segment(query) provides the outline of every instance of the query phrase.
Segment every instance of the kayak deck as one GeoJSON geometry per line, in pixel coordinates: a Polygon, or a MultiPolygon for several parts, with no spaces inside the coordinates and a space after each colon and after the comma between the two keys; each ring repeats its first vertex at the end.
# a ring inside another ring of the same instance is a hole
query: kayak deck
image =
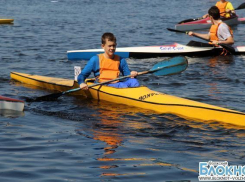
{"type": "MultiPolygon", "coordinates": [[[[236,125],[245,126],[245,113],[211,105],[182,98],[154,91],[144,86],[133,88],[125,88],[121,89],[110,87],[104,85],[102,86],[97,86],[93,87],[86,91],[79,90],[79,91],[72,93],[72,95],[83,95],[83,96],[99,100],[103,100],[116,103],[124,104],[137,107],[155,111],[161,113],[165,113],[174,114],[181,117],[188,119],[193,119],[199,121],[218,121],[236,125]]],[[[78,86],[78,83],[73,80],[57,78],[48,77],[35,75],[31,75],[23,73],[11,72],[11,78],[26,84],[36,85],[35,86],[58,91],[64,91],[79,87],[78,86]]],[[[88,85],[93,84],[92,82],[88,81],[87,83],[88,85]]]]}

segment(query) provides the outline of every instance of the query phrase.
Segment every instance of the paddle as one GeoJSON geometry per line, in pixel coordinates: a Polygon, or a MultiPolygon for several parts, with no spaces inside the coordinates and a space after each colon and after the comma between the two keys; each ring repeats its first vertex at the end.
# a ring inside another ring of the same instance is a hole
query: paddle
{"type": "MultiPolygon", "coordinates": [[[[235,49],[231,46],[227,44],[218,44],[225,49],[233,54],[236,53],[235,49]]],[[[166,29],[173,32],[183,33],[187,34],[190,32],[186,31],[182,31],[169,28],[166,29]]],[[[209,42],[210,41],[206,39],[198,36],[197,35],[193,35],[193,36],[198,38],[209,42]]]]}
{"type": "MultiPolygon", "coordinates": [[[[162,61],[154,65],[151,69],[147,71],[139,72],[138,75],[144,75],[142,74],[152,73],[157,76],[163,76],[177,74],[183,71],[187,68],[188,64],[188,62],[186,58],[182,56],[178,56],[180,57],[176,57],[162,61]]],[[[26,100],[27,102],[44,101],[50,101],[55,100],[59,97],[63,95],[81,90],[81,88],[77,88],[69,90],[63,92],[51,94],[44,96],[38,97],[33,99],[31,98],[27,98],[26,100]]],[[[89,88],[109,83],[131,77],[131,75],[127,75],[129,76],[126,76],[118,78],[104,82],[100,83],[96,83],[88,86],[89,88]]]]}
{"type": "Polygon", "coordinates": [[[203,19],[202,16],[201,18],[189,19],[184,20],[177,23],[178,24],[186,23],[199,20],[203,19]]]}
{"type": "MultiPolygon", "coordinates": [[[[190,22],[203,19],[202,17],[198,18],[192,19],[187,19],[182,21],[177,24],[180,24],[190,22]]],[[[238,7],[233,10],[236,10],[245,9],[245,3],[242,3],[242,4],[238,6],[238,7]]],[[[225,13],[226,12],[223,12],[219,14],[225,13]]]]}
{"type": "Polygon", "coordinates": [[[233,10],[236,10],[245,9],[245,3],[242,3],[242,4],[238,6],[238,7],[233,10]]]}

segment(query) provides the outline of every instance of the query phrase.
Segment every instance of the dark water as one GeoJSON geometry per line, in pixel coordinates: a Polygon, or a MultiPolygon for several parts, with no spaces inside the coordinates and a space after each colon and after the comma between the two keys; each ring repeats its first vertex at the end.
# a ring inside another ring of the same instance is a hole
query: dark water
{"type": "MultiPolygon", "coordinates": [[[[237,127],[220,123],[209,123],[185,120],[174,115],[153,113],[154,112],[106,102],[100,102],[67,96],[64,96],[57,101],[26,104],[24,113],[13,115],[9,113],[1,114],[0,119],[0,181],[8,182],[45,181],[190,181],[198,181],[199,162],[216,161],[228,161],[230,165],[244,165],[245,149],[245,128],[237,127]]],[[[182,34],[168,32],[165,28],[173,28],[175,23],[184,19],[199,17],[204,14],[208,8],[217,1],[211,0],[200,1],[160,0],[117,1],[107,0],[102,1],[88,0],[55,0],[32,1],[26,0],[17,1],[9,0],[1,0],[0,10],[2,18],[15,18],[14,25],[0,25],[0,95],[16,98],[40,96],[51,92],[44,90],[37,90],[12,81],[9,75],[12,71],[73,79],[73,67],[78,65],[83,67],[86,63],[81,61],[73,62],[67,60],[66,50],[100,48],[100,36],[107,31],[113,32],[117,37],[119,47],[130,46],[157,45],[169,44],[175,42],[187,44],[191,38],[182,34]]],[[[189,66],[187,70],[179,75],[164,77],[158,77],[147,75],[139,77],[140,82],[152,89],[173,95],[245,112],[245,94],[244,90],[245,82],[245,56],[189,58],[189,66]]],[[[148,69],[155,63],[164,58],[138,60],[128,59],[129,66],[133,70],[143,71],[148,69]]],[[[245,25],[239,25],[233,28],[237,45],[244,45],[245,35],[245,25]]],[[[238,0],[232,2],[235,8],[244,1],[238,0]]],[[[236,11],[241,17],[245,16],[244,10],[236,11]]]]}

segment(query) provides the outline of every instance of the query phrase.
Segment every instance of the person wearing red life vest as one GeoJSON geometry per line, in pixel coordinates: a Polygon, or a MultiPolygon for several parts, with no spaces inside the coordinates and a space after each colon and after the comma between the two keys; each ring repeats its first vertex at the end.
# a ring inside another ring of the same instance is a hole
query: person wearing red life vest
{"type": "Polygon", "coordinates": [[[107,84],[107,86],[109,86],[119,88],[136,87],[140,86],[139,82],[138,81],[135,77],[138,75],[137,71],[130,71],[128,67],[128,65],[125,59],[120,57],[117,55],[115,55],[116,47],[117,43],[116,42],[116,38],[112,33],[108,32],[102,35],[101,40],[102,43],[101,46],[104,50],[104,53],[94,56],[89,60],[87,64],[78,76],[77,80],[79,85],[82,90],[87,90],[89,86],[85,83],[85,79],[93,72],[97,82],[103,82],[111,80],[118,78],[120,73],[124,76],[131,75],[131,78],[129,78],[123,81],[117,81],[107,84]]]}
{"type": "MultiPolygon", "coordinates": [[[[224,18],[229,18],[232,16],[230,15],[235,15],[234,7],[233,6],[231,2],[225,0],[221,0],[217,2],[215,6],[218,7],[218,8],[220,12],[221,17],[224,18]]],[[[203,18],[207,18],[208,16],[208,14],[207,14],[203,16],[203,18]]]]}
{"type": "Polygon", "coordinates": [[[219,44],[230,44],[230,45],[234,44],[233,33],[233,32],[229,26],[223,22],[222,21],[220,18],[220,14],[219,9],[215,6],[214,6],[209,9],[208,14],[209,14],[212,25],[208,34],[204,34],[193,32],[192,31],[188,32],[188,35],[192,36],[193,35],[209,40],[213,43],[212,44],[218,45],[219,44]]]}

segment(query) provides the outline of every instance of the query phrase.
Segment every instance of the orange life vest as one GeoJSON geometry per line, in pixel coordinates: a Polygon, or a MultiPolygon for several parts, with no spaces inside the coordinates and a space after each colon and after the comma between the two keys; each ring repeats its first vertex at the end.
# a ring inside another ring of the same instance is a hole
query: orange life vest
{"type": "MultiPolygon", "coordinates": [[[[111,59],[105,58],[104,54],[99,54],[99,59],[100,71],[99,82],[103,82],[114,79],[118,78],[118,77],[120,73],[119,67],[120,63],[120,57],[118,55],[114,55],[114,59],[111,59]]],[[[113,82],[111,83],[114,83],[119,82],[117,81],[113,82]]]]}
{"type": "MultiPolygon", "coordinates": [[[[221,22],[217,25],[212,25],[209,32],[210,32],[210,41],[214,41],[214,40],[218,41],[219,40],[218,35],[218,27],[219,27],[221,23],[224,23],[222,22],[221,22]]],[[[231,36],[233,36],[233,32],[231,28],[228,26],[231,34],[231,36]]]]}
{"type": "Polygon", "coordinates": [[[216,5],[218,8],[220,12],[221,16],[226,16],[225,9],[226,11],[226,7],[228,3],[228,1],[227,1],[223,3],[219,1],[219,2],[216,3],[216,5]]]}

